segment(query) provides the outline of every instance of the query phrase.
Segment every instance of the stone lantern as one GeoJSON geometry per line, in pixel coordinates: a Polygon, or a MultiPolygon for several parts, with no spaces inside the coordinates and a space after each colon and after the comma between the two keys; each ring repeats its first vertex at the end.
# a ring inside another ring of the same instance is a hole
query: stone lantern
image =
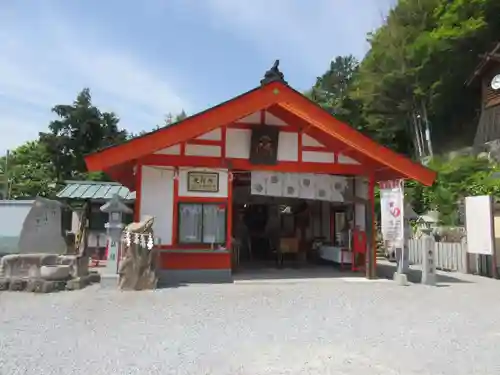
{"type": "Polygon", "coordinates": [[[122,231],[124,230],[123,214],[128,214],[133,212],[123,201],[119,196],[115,194],[110,201],[100,207],[101,212],[109,214],[108,221],[105,225],[107,232],[107,258],[106,267],[103,274],[103,279],[101,283],[103,283],[106,278],[116,286],[118,281],[118,271],[122,231]]]}

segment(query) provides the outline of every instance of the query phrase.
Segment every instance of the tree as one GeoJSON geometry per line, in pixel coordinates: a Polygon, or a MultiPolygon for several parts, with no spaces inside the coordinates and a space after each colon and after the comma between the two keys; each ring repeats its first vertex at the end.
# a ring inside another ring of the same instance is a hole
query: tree
{"type": "Polygon", "coordinates": [[[358,99],[363,103],[363,111],[370,131],[377,133],[378,139],[399,151],[411,154],[416,116],[426,114],[432,127],[433,142],[441,149],[447,147],[467,145],[475,128],[475,117],[478,107],[479,93],[465,87],[464,83],[478,62],[478,55],[490,49],[490,44],[498,39],[500,24],[497,19],[500,11],[500,2],[495,0],[400,0],[390,13],[385,24],[369,37],[370,51],[361,63],[355,84],[358,99]]]}
{"type": "Polygon", "coordinates": [[[170,126],[171,124],[176,123],[183,120],[188,117],[187,116],[187,115],[183,109],[179,114],[174,115],[170,112],[165,115],[163,126],[157,125],[151,130],[149,131],[143,130],[136,134],[132,133],[127,134],[127,139],[132,139],[158,130],[164,127],[170,126]]]}
{"type": "MultiPolygon", "coordinates": [[[[29,198],[33,198],[39,195],[46,197],[52,196],[59,188],[56,184],[56,174],[54,166],[52,163],[50,155],[44,145],[38,141],[30,141],[12,151],[9,156],[8,163],[8,176],[11,189],[10,196],[12,199],[29,198]]],[[[0,165],[5,166],[5,156],[0,159],[0,165]]]]}
{"type": "Polygon", "coordinates": [[[40,133],[40,141],[45,147],[54,166],[57,181],[86,177],[86,168],[83,156],[99,149],[117,144],[124,141],[127,136],[126,132],[118,128],[119,119],[114,113],[102,112],[96,107],[92,105],[90,90],[86,88],[79,93],[72,105],[55,105],[52,110],[59,118],[49,123],[49,132],[40,133]]]}
{"type": "Polygon", "coordinates": [[[317,78],[313,87],[304,94],[308,97],[337,118],[348,123],[359,130],[366,131],[362,111],[361,102],[353,97],[353,82],[358,71],[358,61],[351,55],[348,56],[338,56],[331,61],[329,69],[321,76],[317,78]]]}
{"type": "Polygon", "coordinates": [[[174,123],[176,123],[185,119],[187,116],[186,112],[183,109],[181,112],[175,115],[174,115],[170,112],[166,114],[164,121],[164,125],[162,126],[168,126],[174,123]]]}

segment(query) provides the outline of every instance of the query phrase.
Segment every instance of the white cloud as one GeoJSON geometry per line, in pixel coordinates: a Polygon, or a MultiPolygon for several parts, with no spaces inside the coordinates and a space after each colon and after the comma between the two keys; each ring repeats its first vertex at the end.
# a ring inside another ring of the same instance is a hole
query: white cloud
{"type": "MultiPolygon", "coordinates": [[[[291,56],[301,61],[304,67],[312,71],[319,72],[325,68],[325,63],[332,55],[351,54],[361,58],[367,49],[366,38],[366,33],[373,30],[382,23],[384,15],[395,0],[259,0],[246,1],[224,0],[206,0],[203,4],[214,27],[223,28],[240,34],[245,38],[251,40],[267,54],[272,53],[291,56]]],[[[192,0],[192,6],[196,0],[192,0]]],[[[196,1],[196,5],[201,4],[196,1]]]]}
{"type": "Polygon", "coordinates": [[[22,6],[14,17],[0,8],[0,37],[0,154],[33,138],[41,131],[45,130],[51,117],[50,110],[55,104],[70,103],[82,88],[87,87],[91,89],[94,103],[104,110],[113,110],[120,116],[122,126],[134,131],[151,129],[162,121],[163,116],[169,111],[176,112],[190,108],[190,103],[178,93],[175,87],[180,85],[177,72],[171,72],[164,66],[156,68],[147,62],[120,46],[105,42],[106,37],[91,24],[85,29],[72,27],[71,20],[44,5],[39,9],[42,14],[35,18],[23,18],[22,6]],[[9,131],[15,125],[15,132],[9,131]]]}

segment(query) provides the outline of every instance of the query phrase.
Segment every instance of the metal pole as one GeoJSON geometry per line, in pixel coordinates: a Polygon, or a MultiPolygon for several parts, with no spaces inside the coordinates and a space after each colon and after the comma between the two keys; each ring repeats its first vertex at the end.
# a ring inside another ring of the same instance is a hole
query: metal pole
{"type": "Polygon", "coordinates": [[[10,192],[11,194],[10,187],[9,168],[9,161],[10,151],[8,150],[6,151],[5,166],[5,174],[4,172],[6,182],[5,191],[6,199],[9,200],[10,198],[10,192]]]}

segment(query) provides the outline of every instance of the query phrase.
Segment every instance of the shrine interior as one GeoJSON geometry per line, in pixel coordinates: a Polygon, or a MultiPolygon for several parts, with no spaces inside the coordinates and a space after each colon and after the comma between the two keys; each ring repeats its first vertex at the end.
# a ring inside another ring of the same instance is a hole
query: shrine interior
{"type": "Polygon", "coordinates": [[[233,262],[239,265],[242,269],[265,267],[301,267],[328,263],[340,265],[349,264],[349,259],[342,259],[342,251],[348,250],[351,246],[351,237],[354,224],[354,202],[331,202],[313,199],[252,194],[252,172],[244,171],[235,171],[233,175],[233,220],[231,228],[233,241],[237,248],[233,255],[233,262]],[[328,254],[327,248],[339,249],[338,254],[328,254]]]}

